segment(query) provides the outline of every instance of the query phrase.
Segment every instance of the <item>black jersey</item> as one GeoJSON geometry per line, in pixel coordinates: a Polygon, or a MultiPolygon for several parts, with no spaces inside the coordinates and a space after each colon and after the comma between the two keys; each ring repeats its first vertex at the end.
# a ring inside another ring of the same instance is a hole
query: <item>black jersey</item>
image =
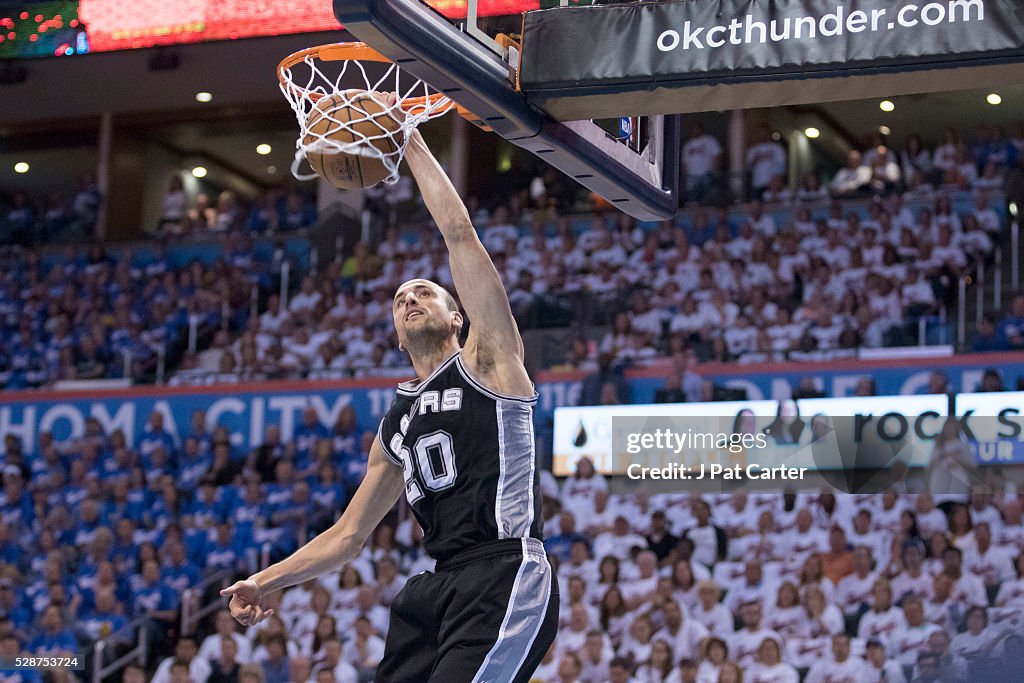
{"type": "Polygon", "coordinates": [[[486,388],[469,373],[458,352],[441,364],[426,380],[399,383],[396,398],[380,423],[378,435],[386,456],[403,469],[407,498],[424,532],[424,546],[433,558],[443,560],[486,541],[513,538],[542,538],[541,501],[535,459],[533,408],[536,400],[504,396],[486,388]]]}

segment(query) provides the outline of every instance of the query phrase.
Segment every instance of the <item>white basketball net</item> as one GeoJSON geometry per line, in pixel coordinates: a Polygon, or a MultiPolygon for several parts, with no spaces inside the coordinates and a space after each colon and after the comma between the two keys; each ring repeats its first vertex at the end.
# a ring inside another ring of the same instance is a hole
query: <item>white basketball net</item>
{"type": "Polygon", "coordinates": [[[394,183],[399,179],[398,169],[413,131],[422,122],[445,114],[456,106],[449,98],[434,92],[423,81],[407,76],[403,79],[399,65],[388,61],[383,75],[376,79],[371,76],[362,62],[357,59],[322,60],[315,52],[290,67],[279,68],[280,87],[296,115],[300,129],[291,170],[296,179],[309,180],[317,177],[316,173],[303,173],[301,167],[308,153],[357,155],[380,160],[389,173],[383,182],[394,183]],[[395,93],[398,97],[390,106],[372,93],[395,93]],[[348,131],[352,141],[340,141],[332,138],[340,131],[348,131]],[[321,67],[337,64],[335,77],[326,74],[321,67]],[[371,95],[376,106],[367,107],[366,95],[371,95]],[[323,98],[332,98],[326,106],[316,104],[323,98]]]}

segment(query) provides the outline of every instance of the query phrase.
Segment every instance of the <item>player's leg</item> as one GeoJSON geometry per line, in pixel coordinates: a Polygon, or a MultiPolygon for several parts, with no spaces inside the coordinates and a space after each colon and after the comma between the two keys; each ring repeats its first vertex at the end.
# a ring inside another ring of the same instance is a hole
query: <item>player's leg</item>
{"type": "Polygon", "coordinates": [[[433,667],[437,651],[438,617],[439,577],[429,572],[411,577],[392,603],[384,655],[376,671],[375,679],[376,683],[422,683],[427,680],[433,667]]]}
{"type": "Polygon", "coordinates": [[[439,646],[436,663],[429,679],[429,683],[526,683],[555,637],[558,617],[558,593],[557,582],[540,543],[530,540],[529,549],[517,555],[508,553],[471,564],[453,573],[445,592],[445,609],[438,640],[439,646]]]}

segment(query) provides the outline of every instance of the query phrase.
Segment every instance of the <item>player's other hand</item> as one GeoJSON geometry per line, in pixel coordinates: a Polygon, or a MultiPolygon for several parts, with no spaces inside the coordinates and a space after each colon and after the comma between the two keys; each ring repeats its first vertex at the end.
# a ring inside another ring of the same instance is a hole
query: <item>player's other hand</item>
{"type": "Polygon", "coordinates": [[[274,609],[265,610],[262,605],[263,597],[262,589],[251,579],[246,579],[238,582],[220,591],[220,595],[225,597],[230,596],[229,609],[232,616],[242,625],[249,626],[256,624],[274,614],[274,609]]]}

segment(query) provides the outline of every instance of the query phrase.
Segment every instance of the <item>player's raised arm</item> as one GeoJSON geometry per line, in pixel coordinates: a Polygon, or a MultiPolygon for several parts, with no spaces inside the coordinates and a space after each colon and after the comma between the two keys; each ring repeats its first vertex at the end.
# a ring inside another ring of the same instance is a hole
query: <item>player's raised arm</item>
{"type": "MultiPolygon", "coordinates": [[[[441,232],[449,252],[452,275],[458,295],[470,319],[470,331],[463,354],[477,362],[479,368],[485,373],[497,362],[505,364],[512,361],[522,366],[523,344],[502,281],[474,228],[467,210],[449,179],[428,148],[418,132],[414,132],[405,156],[419,187],[426,206],[441,232]]],[[[511,391],[532,391],[532,387],[525,388],[517,381],[511,391]]]]}
{"type": "Polygon", "coordinates": [[[387,459],[378,440],[375,440],[369,455],[367,473],[344,513],[337,522],[287,558],[261,571],[246,580],[237,582],[221,592],[221,596],[232,596],[229,605],[232,616],[244,625],[251,625],[271,615],[273,610],[263,611],[262,600],[266,594],[295,585],[333,570],[356,558],[367,538],[394,505],[404,489],[403,471],[387,459]]]}

